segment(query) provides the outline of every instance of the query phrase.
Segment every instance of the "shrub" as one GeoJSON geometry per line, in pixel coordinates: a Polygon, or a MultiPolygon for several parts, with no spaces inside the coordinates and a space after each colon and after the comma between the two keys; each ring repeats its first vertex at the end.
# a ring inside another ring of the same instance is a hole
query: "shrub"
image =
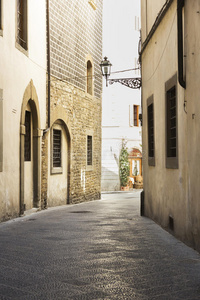
{"type": "Polygon", "coordinates": [[[120,182],[121,186],[126,186],[128,182],[129,178],[130,171],[130,167],[128,157],[128,152],[125,144],[123,141],[122,146],[122,147],[119,158],[119,165],[120,171],[119,169],[120,177],[120,182]]]}

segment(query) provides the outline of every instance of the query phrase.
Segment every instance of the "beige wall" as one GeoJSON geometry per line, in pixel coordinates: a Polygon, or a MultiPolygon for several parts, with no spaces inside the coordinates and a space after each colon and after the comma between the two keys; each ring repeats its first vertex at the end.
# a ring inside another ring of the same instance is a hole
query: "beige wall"
{"type": "Polygon", "coordinates": [[[3,90],[3,172],[0,172],[0,219],[5,219],[19,215],[20,175],[20,126],[21,112],[23,97],[27,86],[32,79],[38,95],[41,120],[41,127],[45,128],[46,91],[46,28],[45,15],[46,17],[45,1],[40,1],[40,9],[38,9],[38,1],[30,0],[28,7],[28,50],[25,54],[15,47],[16,17],[16,10],[15,1],[3,1],[3,34],[0,38],[0,50],[1,54],[0,65],[0,89],[3,90]]]}
{"type": "Polygon", "coordinates": [[[165,4],[166,0],[141,0],[141,10],[142,28],[141,27],[142,35],[142,41],[144,42],[148,34],[151,29],[154,22],[160,10],[163,6],[165,4]]]}
{"type": "MultiPolygon", "coordinates": [[[[199,219],[200,211],[199,201],[200,189],[199,147],[200,135],[199,117],[200,111],[199,104],[200,94],[199,87],[200,77],[199,73],[200,61],[199,53],[200,36],[198,28],[199,24],[199,19],[200,1],[185,1],[184,20],[184,60],[186,79],[186,89],[183,89],[177,81],[178,117],[178,161],[179,165],[178,169],[167,169],[165,160],[166,156],[166,143],[165,138],[166,134],[165,121],[166,123],[165,92],[165,84],[172,76],[178,72],[177,57],[177,1],[173,1],[173,3],[148,44],[142,55],[142,82],[143,126],[143,149],[146,153],[146,159],[143,159],[143,165],[145,204],[145,214],[153,219],[164,227],[169,229],[169,215],[174,219],[174,234],[188,244],[200,250],[200,223],[199,219]],[[153,94],[154,100],[155,166],[148,166],[148,160],[147,111],[147,100],[153,94]],[[184,99],[186,104],[184,108],[184,99]]],[[[146,22],[143,16],[142,25],[145,30],[146,22]]]]}
{"type": "Polygon", "coordinates": [[[179,169],[167,169],[165,161],[166,154],[165,129],[166,114],[165,101],[165,84],[173,75],[177,73],[177,41],[176,37],[177,33],[176,3],[174,2],[149,43],[142,56],[142,84],[143,82],[142,93],[143,115],[147,116],[147,100],[153,93],[154,99],[154,111],[155,155],[155,166],[148,166],[148,147],[147,124],[147,118],[143,118],[143,150],[146,154],[146,159],[143,160],[143,168],[145,199],[145,213],[150,216],[164,227],[168,227],[169,215],[173,215],[176,233],[180,237],[185,229],[187,187],[186,154],[185,134],[186,128],[186,115],[183,109],[184,93],[183,89],[177,84],[178,92],[178,145],[179,169]]]}
{"type": "Polygon", "coordinates": [[[199,53],[200,45],[199,18],[200,4],[200,0],[187,0],[185,3],[185,44],[186,78],[186,84],[185,99],[187,102],[186,108],[187,112],[187,137],[188,141],[187,145],[188,155],[187,159],[188,165],[188,195],[187,206],[189,213],[187,228],[189,239],[200,252],[200,204],[199,200],[200,190],[200,164],[199,166],[200,158],[200,107],[199,103],[200,97],[200,90],[199,86],[200,78],[200,57],[199,53]]]}

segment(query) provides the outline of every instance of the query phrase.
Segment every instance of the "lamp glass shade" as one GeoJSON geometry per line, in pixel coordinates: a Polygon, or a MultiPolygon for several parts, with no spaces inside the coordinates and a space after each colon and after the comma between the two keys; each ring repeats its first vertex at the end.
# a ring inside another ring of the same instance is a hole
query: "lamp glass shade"
{"type": "Polygon", "coordinates": [[[109,77],[111,72],[111,68],[112,64],[110,62],[107,58],[108,57],[104,57],[104,59],[101,63],[100,65],[103,77],[104,76],[109,77]]]}

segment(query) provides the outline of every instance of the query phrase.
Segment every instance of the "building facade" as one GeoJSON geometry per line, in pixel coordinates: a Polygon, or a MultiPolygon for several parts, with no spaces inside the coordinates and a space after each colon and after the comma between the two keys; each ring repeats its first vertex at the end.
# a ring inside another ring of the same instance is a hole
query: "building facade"
{"type": "Polygon", "coordinates": [[[44,135],[43,140],[42,187],[42,205],[47,207],[69,203],[75,203],[100,198],[101,158],[101,96],[102,82],[99,64],[102,58],[102,1],[84,1],[48,0],[48,19],[49,29],[47,33],[48,88],[47,97],[47,129],[44,135]]]}
{"type": "Polygon", "coordinates": [[[46,8],[45,1],[40,1],[40,9],[38,10],[37,3],[33,0],[22,1],[18,0],[6,1],[0,0],[0,50],[1,54],[0,65],[0,170],[0,220],[4,220],[17,216],[26,209],[31,209],[34,207],[40,207],[41,203],[41,141],[46,118],[46,8]]]}
{"type": "Polygon", "coordinates": [[[16,0],[8,1],[0,0],[0,48],[1,54],[0,71],[0,222],[27,213],[31,210],[36,210],[54,206],[96,199],[100,199],[101,155],[101,90],[102,82],[99,65],[102,58],[102,4],[100,0],[68,1],[41,0],[39,4],[32,0],[16,0]]]}
{"type": "MultiPolygon", "coordinates": [[[[105,81],[103,87],[102,110],[102,191],[111,191],[120,190],[119,161],[119,157],[124,141],[130,154],[136,149],[142,153],[141,130],[141,125],[139,119],[139,114],[141,111],[141,91],[132,89],[124,86],[118,83],[105,87],[105,81]]],[[[110,78],[129,78],[140,77],[140,70],[138,62],[138,45],[140,37],[140,7],[137,0],[126,0],[122,2],[113,0],[108,0],[104,2],[104,31],[103,38],[104,44],[103,48],[104,56],[107,55],[112,65],[112,72],[110,78]],[[115,7],[115,14],[110,9],[111,6],[115,7]],[[130,70],[129,71],[120,73],[114,73],[118,71],[130,70]]],[[[130,163],[131,177],[142,172],[141,165],[130,155],[130,163]]]]}
{"type": "Polygon", "coordinates": [[[143,125],[143,148],[147,154],[143,161],[144,181],[144,214],[151,218],[186,243],[200,251],[200,210],[199,199],[200,191],[199,186],[200,174],[198,162],[199,158],[199,102],[200,92],[198,86],[200,73],[199,72],[200,57],[199,56],[200,36],[198,28],[199,22],[200,1],[193,0],[189,1],[174,0],[162,1],[145,1],[141,0],[142,40],[141,58],[142,64],[142,103],[143,125]]]}

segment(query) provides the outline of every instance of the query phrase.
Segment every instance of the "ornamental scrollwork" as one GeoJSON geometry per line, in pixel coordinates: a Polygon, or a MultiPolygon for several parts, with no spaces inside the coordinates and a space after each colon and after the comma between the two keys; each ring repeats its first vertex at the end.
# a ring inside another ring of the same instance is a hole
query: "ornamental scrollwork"
{"type": "Polygon", "coordinates": [[[108,81],[110,85],[111,83],[111,85],[116,82],[122,83],[121,84],[133,89],[138,89],[142,86],[142,82],[141,78],[122,78],[120,79],[109,79],[108,81]]]}

